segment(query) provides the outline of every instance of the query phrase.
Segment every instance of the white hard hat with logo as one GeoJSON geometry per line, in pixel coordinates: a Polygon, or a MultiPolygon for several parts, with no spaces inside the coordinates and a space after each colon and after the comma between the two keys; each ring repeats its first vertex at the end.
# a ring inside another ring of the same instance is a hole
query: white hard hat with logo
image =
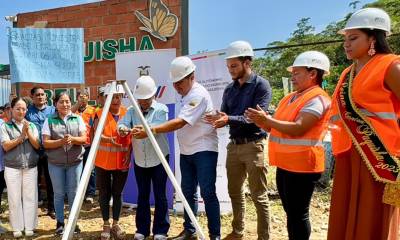
{"type": "Polygon", "coordinates": [[[106,85],[104,89],[104,95],[107,95],[111,93],[114,94],[125,94],[125,92],[122,85],[121,84],[117,84],[115,89],[111,89],[112,87],[112,86],[110,83],[106,85]]]}
{"type": "Polygon", "coordinates": [[[286,69],[290,72],[292,72],[293,67],[310,67],[323,70],[327,76],[329,74],[330,62],[327,56],[324,54],[320,52],[316,51],[307,51],[298,55],[295,60],[292,66],[291,66],[286,69]]]}
{"type": "Polygon", "coordinates": [[[138,78],[135,86],[134,97],[137,99],[148,99],[152,97],[156,94],[157,90],[157,88],[154,80],[149,76],[142,76],[138,78]]]}
{"type": "Polygon", "coordinates": [[[247,42],[245,41],[234,41],[236,42],[232,42],[228,47],[226,51],[226,55],[225,59],[228,59],[240,57],[246,57],[246,56],[250,57],[254,57],[254,54],[252,46],[247,42]]]}
{"type": "Polygon", "coordinates": [[[386,35],[390,35],[391,21],[389,16],[384,10],[377,8],[366,8],[359,10],[351,15],[346,24],[344,28],[337,33],[344,34],[345,31],[351,29],[372,29],[370,30],[377,29],[382,30],[386,32],[386,35]]]}
{"type": "Polygon", "coordinates": [[[185,56],[175,58],[171,63],[170,70],[170,77],[172,82],[174,83],[180,81],[190,74],[195,71],[196,67],[190,58],[189,58],[185,56]]]}

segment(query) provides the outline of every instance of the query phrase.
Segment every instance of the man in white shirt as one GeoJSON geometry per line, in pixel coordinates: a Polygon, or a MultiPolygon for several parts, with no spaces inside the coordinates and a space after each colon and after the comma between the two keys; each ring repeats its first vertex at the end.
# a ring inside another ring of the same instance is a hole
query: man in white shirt
{"type": "MultiPolygon", "coordinates": [[[[180,110],[176,118],[157,126],[153,126],[151,129],[154,134],[169,132],[177,130],[177,136],[181,153],[180,158],[180,165],[182,177],[181,186],[183,193],[189,204],[193,212],[197,214],[197,187],[199,184],[201,195],[204,201],[208,224],[210,240],[220,240],[220,209],[215,187],[216,179],[216,171],[218,155],[218,140],[216,130],[202,118],[205,114],[213,111],[213,106],[210,95],[205,88],[195,81],[194,76],[195,66],[189,57],[177,57],[172,61],[170,70],[171,80],[177,93],[182,96],[178,106],[180,110]]],[[[173,239],[180,240],[193,239],[197,239],[195,229],[186,212],[185,213],[184,231],[173,239]]],[[[133,134],[138,138],[146,137],[146,134],[142,128],[133,134]]]]}

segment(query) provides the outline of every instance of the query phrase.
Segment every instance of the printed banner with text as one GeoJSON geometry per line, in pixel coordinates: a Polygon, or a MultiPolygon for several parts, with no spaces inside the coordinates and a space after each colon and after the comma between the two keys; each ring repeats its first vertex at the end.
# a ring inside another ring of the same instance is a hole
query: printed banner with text
{"type": "MultiPolygon", "coordinates": [[[[226,66],[225,55],[225,51],[213,51],[189,56],[196,66],[195,77],[196,81],[202,85],[207,89],[211,96],[214,108],[219,110],[221,105],[223,92],[225,88],[232,80],[226,66]]],[[[231,204],[231,200],[228,193],[227,182],[227,176],[225,164],[226,164],[226,157],[227,151],[226,147],[229,141],[229,131],[228,127],[217,129],[218,139],[218,154],[217,173],[216,186],[218,199],[220,203],[220,213],[228,213],[232,211],[231,204]]],[[[183,212],[183,205],[180,199],[176,197],[175,211],[179,212],[183,212]]],[[[181,175],[180,168],[175,168],[175,174],[179,183],[181,180],[181,175]]],[[[199,211],[204,211],[205,209],[204,203],[202,198],[199,198],[199,211]]],[[[179,166],[179,147],[176,147],[176,166],[179,166]]],[[[178,146],[177,141],[176,144],[178,146]]]]}
{"type": "Polygon", "coordinates": [[[57,83],[80,84],[84,83],[84,71],[83,28],[65,28],[55,29],[47,28],[43,29],[27,28],[9,28],[8,33],[9,56],[11,72],[11,83],[24,82],[47,83],[57,83]]]}

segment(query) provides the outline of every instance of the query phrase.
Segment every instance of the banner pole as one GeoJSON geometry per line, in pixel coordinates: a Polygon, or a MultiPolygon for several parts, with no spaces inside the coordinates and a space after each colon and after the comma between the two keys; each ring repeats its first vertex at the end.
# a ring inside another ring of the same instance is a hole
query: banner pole
{"type": "Polygon", "coordinates": [[[138,115],[141,121],[149,139],[151,142],[158,157],[174,187],[178,196],[179,196],[189,217],[194,225],[198,233],[201,240],[205,239],[204,233],[203,233],[201,228],[186,199],[184,196],[182,191],[172,171],[169,166],[169,165],[164,156],[153,134],[142,113],[139,106],[132,93],[126,81],[124,80],[119,80],[123,85],[125,92],[128,96],[132,104],[135,111],[138,115]]]}
{"type": "Polygon", "coordinates": [[[94,137],[88,156],[78,187],[76,195],[74,199],[65,230],[63,235],[62,240],[72,239],[75,228],[79,214],[84,198],[89,180],[93,167],[99,144],[101,135],[102,134],[105,123],[116,87],[116,81],[112,81],[111,84],[110,91],[107,96],[99,122],[94,137]]]}

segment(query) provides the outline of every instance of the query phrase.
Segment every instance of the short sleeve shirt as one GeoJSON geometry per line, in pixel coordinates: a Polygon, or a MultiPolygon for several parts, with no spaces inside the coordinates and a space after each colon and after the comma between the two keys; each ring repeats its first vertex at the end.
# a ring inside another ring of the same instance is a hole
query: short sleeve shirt
{"type": "Polygon", "coordinates": [[[196,81],[187,95],[183,96],[179,103],[177,104],[179,112],[177,117],[187,122],[185,126],[177,131],[177,136],[181,154],[190,155],[203,151],[218,151],[218,140],[216,130],[209,124],[203,118],[205,114],[213,110],[213,106],[211,97],[207,90],[196,81]]]}
{"type": "MultiPolygon", "coordinates": [[[[78,123],[78,128],[80,133],[82,133],[86,131],[86,126],[81,116],[77,115],[78,123]]],[[[48,122],[48,118],[46,118],[44,123],[43,126],[42,131],[42,135],[44,135],[51,136],[51,135],[48,122]]],[[[67,121],[68,118],[70,114],[69,114],[65,116],[63,120],[64,122],[67,121]]]]}

